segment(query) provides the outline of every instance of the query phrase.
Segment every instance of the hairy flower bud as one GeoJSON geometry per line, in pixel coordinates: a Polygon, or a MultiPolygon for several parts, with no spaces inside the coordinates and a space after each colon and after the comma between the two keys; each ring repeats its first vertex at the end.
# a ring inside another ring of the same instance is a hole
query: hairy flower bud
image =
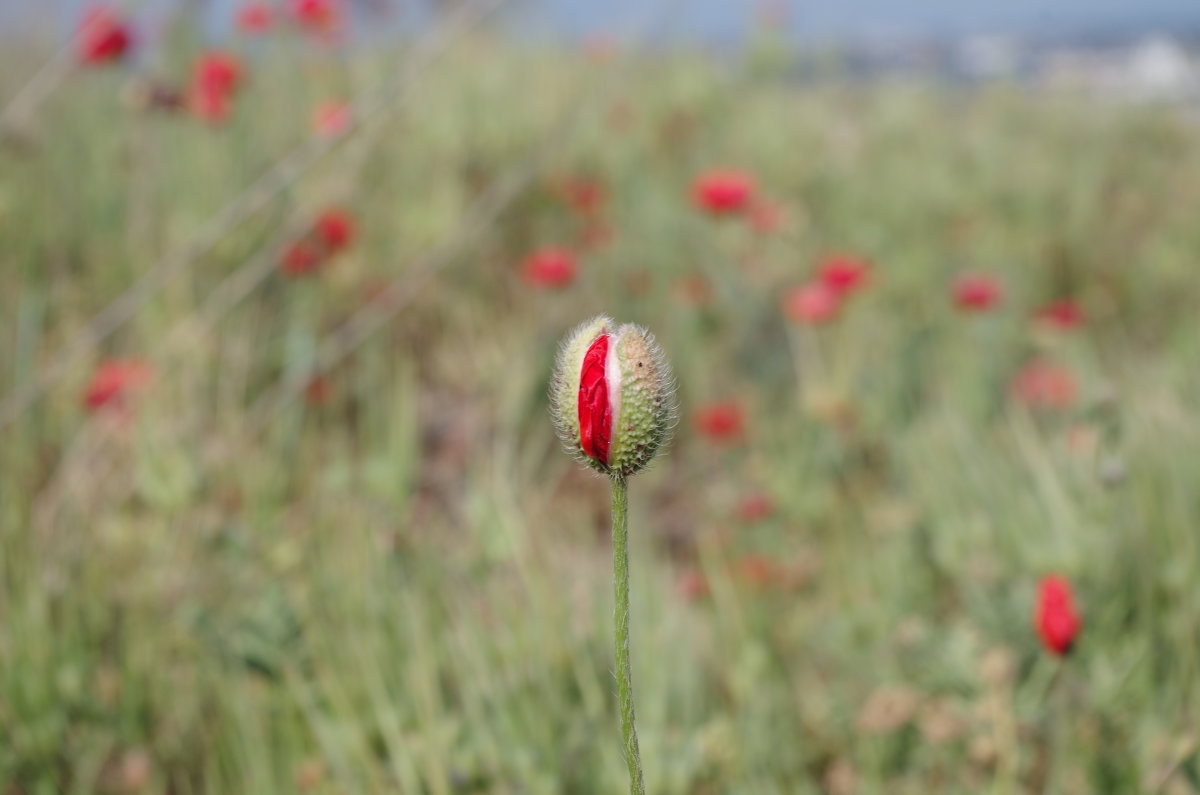
{"type": "Polygon", "coordinates": [[[674,385],[667,361],[647,330],[631,323],[618,326],[607,316],[599,316],[575,328],[560,348],[551,387],[551,403],[558,433],[569,451],[600,472],[623,477],[642,470],[670,436],[675,416],[674,385]]]}

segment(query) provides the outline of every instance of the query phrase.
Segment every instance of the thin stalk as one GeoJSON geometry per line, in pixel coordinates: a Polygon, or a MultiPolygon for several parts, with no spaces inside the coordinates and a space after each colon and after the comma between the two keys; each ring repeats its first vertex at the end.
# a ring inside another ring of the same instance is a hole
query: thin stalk
{"type": "Polygon", "coordinates": [[[628,500],[626,479],[621,475],[612,477],[612,529],[614,556],[615,632],[615,644],[618,696],[625,755],[630,777],[630,795],[644,795],[645,791],[636,728],[633,698],[629,632],[629,569],[627,511],[628,500]]]}

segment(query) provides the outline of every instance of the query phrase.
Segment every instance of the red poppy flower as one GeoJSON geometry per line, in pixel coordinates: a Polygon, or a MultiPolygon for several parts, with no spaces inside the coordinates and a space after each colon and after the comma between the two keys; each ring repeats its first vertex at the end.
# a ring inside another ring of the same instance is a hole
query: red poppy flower
{"type": "Polygon", "coordinates": [[[322,265],[325,259],[321,250],[312,242],[307,239],[302,239],[291,244],[283,252],[280,262],[280,268],[286,275],[294,277],[306,275],[315,271],[322,265]]]}
{"type": "Polygon", "coordinates": [[[196,62],[193,68],[190,99],[193,112],[207,121],[220,122],[227,118],[232,108],[232,97],[241,82],[243,73],[241,65],[237,58],[227,53],[214,51],[202,55],[196,62]]]}
{"type": "Polygon", "coordinates": [[[84,392],[83,403],[88,410],[93,411],[110,408],[117,409],[128,409],[127,400],[131,394],[147,385],[152,377],[152,370],[149,364],[143,361],[134,359],[111,359],[103,362],[96,368],[84,392]]]}
{"type": "Polygon", "coordinates": [[[1002,287],[996,279],[988,274],[976,273],[969,273],[959,276],[955,281],[952,288],[953,298],[956,306],[963,311],[974,312],[982,312],[993,308],[1002,300],[1003,294],[1002,287]]]}
{"type": "Polygon", "coordinates": [[[1065,578],[1058,576],[1046,576],[1039,584],[1037,601],[1034,614],[1035,627],[1046,649],[1055,655],[1062,656],[1070,651],[1082,627],[1082,619],[1075,605],[1071,586],[1065,578]]]}
{"type": "Polygon", "coordinates": [[[537,287],[552,288],[562,288],[572,283],[576,275],[577,265],[574,255],[570,251],[560,248],[548,247],[533,252],[525,259],[522,270],[522,278],[526,283],[537,287]]]}
{"type": "Polygon", "coordinates": [[[99,65],[121,60],[129,51],[133,43],[133,37],[130,28],[118,15],[115,10],[105,4],[89,7],[84,13],[78,33],[78,57],[84,64],[99,65]]]}
{"type": "Polygon", "coordinates": [[[731,400],[710,403],[699,408],[694,416],[694,425],[698,432],[713,442],[724,443],[735,442],[743,436],[745,423],[744,412],[740,403],[731,400]]]}
{"type": "Polygon", "coordinates": [[[818,280],[840,297],[845,297],[866,286],[870,277],[871,263],[863,258],[847,254],[836,254],[827,257],[818,265],[817,274],[818,280]]]}
{"type": "Polygon", "coordinates": [[[328,209],[318,216],[314,223],[313,230],[315,236],[320,245],[330,254],[341,252],[353,244],[357,230],[354,220],[347,212],[339,209],[328,209]]]}
{"type": "Polygon", "coordinates": [[[842,296],[823,282],[815,282],[792,289],[785,297],[783,303],[783,311],[790,320],[801,325],[821,325],[834,319],[840,310],[842,296]]]}
{"type": "Polygon", "coordinates": [[[329,101],[319,105],[314,109],[311,122],[313,133],[324,138],[335,138],[346,132],[352,121],[352,109],[348,103],[339,101],[329,101]]]}
{"type": "Polygon", "coordinates": [[[751,206],[755,192],[754,180],[745,172],[728,169],[715,169],[702,174],[694,181],[692,189],[693,200],[697,207],[715,216],[730,215],[744,212],[751,206]]]}
{"type": "Polygon", "coordinates": [[[1037,312],[1036,319],[1039,324],[1056,330],[1065,331],[1074,329],[1082,325],[1085,319],[1083,310],[1076,302],[1070,299],[1061,299],[1047,305],[1037,312]]]}
{"type": "Polygon", "coordinates": [[[261,35],[268,31],[273,23],[274,17],[272,6],[268,3],[255,0],[250,0],[240,6],[236,14],[236,27],[243,33],[250,35],[261,35]]]}
{"type": "Polygon", "coordinates": [[[764,492],[758,491],[746,495],[739,501],[736,511],[737,517],[744,522],[757,522],[768,518],[775,512],[775,505],[770,495],[764,492]]]}
{"type": "Polygon", "coordinates": [[[243,76],[242,65],[235,55],[219,51],[211,51],[200,56],[193,68],[193,87],[228,94],[232,93],[238,88],[243,76]]]}
{"type": "Polygon", "coordinates": [[[1017,372],[1011,383],[1011,393],[1020,401],[1034,408],[1061,409],[1068,408],[1075,404],[1078,396],[1078,388],[1074,377],[1065,367],[1049,360],[1035,360],[1028,363],[1017,372]]]}
{"type": "Polygon", "coordinates": [[[328,32],[340,26],[341,20],[341,10],[340,3],[336,0],[290,0],[290,10],[293,17],[300,26],[315,32],[328,32]]]}

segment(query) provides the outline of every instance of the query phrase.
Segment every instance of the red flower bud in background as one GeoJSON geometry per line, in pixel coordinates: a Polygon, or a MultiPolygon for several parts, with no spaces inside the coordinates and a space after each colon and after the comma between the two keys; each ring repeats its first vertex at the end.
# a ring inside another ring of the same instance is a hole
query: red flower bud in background
{"type": "Polygon", "coordinates": [[[238,30],[247,35],[261,35],[269,31],[274,21],[274,14],[272,6],[268,3],[255,0],[250,0],[241,5],[236,14],[236,26],[238,30]]]}
{"type": "Polygon", "coordinates": [[[745,430],[744,412],[740,403],[732,400],[709,403],[696,410],[693,422],[697,432],[716,443],[732,443],[740,440],[745,430]]]}
{"type": "Polygon", "coordinates": [[[227,94],[233,93],[240,85],[243,74],[241,63],[235,55],[219,51],[211,51],[201,55],[195,64],[193,70],[193,88],[227,94]]]}
{"type": "Polygon", "coordinates": [[[1085,322],[1085,316],[1081,307],[1074,301],[1070,299],[1061,299],[1048,304],[1037,312],[1035,318],[1038,325],[1060,331],[1069,331],[1079,327],[1085,322]]]}
{"type": "Polygon", "coordinates": [[[998,281],[988,274],[974,273],[959,275],[952,286],[952,292],[955,305],[961,310],[969,312],[982,312],[992,309],[1002,300],[1003,291],[998,281]]]}
{"type": "Polygon", "coordinates": [[[707,172],[699,176],[693,184],[692,191],[693,201],[697,207],[715,216],[730,215],[741,213],[749,209],[754,198],[755,186],[753,179],[744,172],[728,169],[719,169],[707,172]]]}
{"type": "Polygon", "coordinates": [[[289,8],[292,16],[298,25],[310,31],[320,33],[327,33],[341,26],[341,10],[340,3],[336,0],[290,0],[289,8]]]}
{"type": "Polygon", "coordinates": [[[794,323],[811,326],[824,324],[836,318],[841,306],[841,296],[821,281],[793,288],[785,297],[783,303],[784,314],[794,323]]]}
{"type": "Polygon", "coordinates": [[[129,51],[133,44],[133,36],[130,28],[121,18],[114,9],[106,5],[97,5],[88,8],[83,14],[78,33],[78,56],[81,62],[90,65],[101,65],[121,60],[129,51]]]}
{"type": "Polygon", "coordinates": [[[309,274],[318,269],[324,261],[324,257],[315,245],[307,239],[302,239],[294,242],[284,249],[280,262],[280,267],[284,274],[294,277],[309,274]]]}
{"type": "Polygon", "coordinates": [[[153,371],[148,363],[135,359],[111,359],[102,362],[95,370],[84,392],[83,401],[85,407],[91,411],[110,409],[127,410],[129,400],[133,393],[145,387],[151,379],[153,371]]]}
{"type": "Polygon", "coordinates": [[[243,71],[240,61],[234,56],[223,52],[216,51],[203,54],[196,62],[193,68],[190,96],[192,111],[205,120],[212,122],[223,122],[231,112],[233,95],[242,81],[243,71]]]}
{"type": "Polygon", "coordinates": [[[870,262],[863,258],[847,254],[834,254],[823,259],[817,267],[817,279],[840,298],[844,298],[866,286],[869,280],[871,268],[870,262]]]}
{"type": "Polygon", "coordinates": [[[1034,624],[1040,638],[1047,650],[1059,656],[1067,654],[1071,649],[1082,627],[1082,619],[1076,608],[1071,587],[1067,579],[1057,576],[1046,576],[1039,584],[1037,600],[1034,615],[1034,624]]]}
{"type": "Polygon", "coordinates": [[[529,285],[545,288],[559,288],[566,287],[574,281],[578,266],[574,255],[568,249],[548,247],[532,252],[525,260],[522,267],[522,279],[529,285]]]}
{"type": "Polygon", "coordinates": [[[347,249],[352,245],[357,234],[357,227],[351,215],[344,210],[333,208],[324,211],[315,219],[306,234],[293,242],[284,250],[280,264],[281,270],[288,276],[300,276],[314,272],[324,265],[335,255],[347,249]]]}
{"type": "Polygon", "coordinates": [[[346,211],[334,208],[326,210],[319,215],[314,223],[314,233],[317,240],[327,253],[331,255],[345,250],[353,244],[357,231],[356,225],[352,217],[346,211]]]}

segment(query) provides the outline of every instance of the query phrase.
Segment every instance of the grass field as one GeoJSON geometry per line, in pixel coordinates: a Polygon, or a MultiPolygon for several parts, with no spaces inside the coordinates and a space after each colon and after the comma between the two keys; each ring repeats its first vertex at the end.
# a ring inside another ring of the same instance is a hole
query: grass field
{"type": "MultiPolygon", "coordinates": [[[[654,793],[1197,792],[1200,788],[1200,422],[1199,138],[1193,120],[1170,108],[1121,106],[997,85],[972,91],[910,82],[848,83],[817,60],[787,79],[788,53],[767,47],[732,61],[684,52],[634,56],[513,45],[472,33],[437,54],[413,47],[336,51],[286,36],[235,45],[246,77],[224,122],[130,107],[132,66],[69,70],[0,148],[0,793],[619,793],[627,787],[615,709],[607,485],[562,454],[547,411],[547,381],[560,336],[599,311],[649,326],[671,359],[679,382],[680,420],[670,452],[631,484],[634,668],[647,789],[654,793]],[[826,323],[797,323],[785,300],[834,251],[869,260],[869,279],[826,323]],[[1072,582],[1084,628],[1066,657],[1043,649],[1032,619],[1038,579],[1055,572],[1072,582]],[[354,221],[350,244],[312,272],[290,277],[278,265],[318,213],[336,206],[354,221]],[[756,213],[715,216],[694,205],[693,180],[714,168],[736,169],[755,179],[756,213]],[[528,278],[526,257],[549,246],[568,249],[578,270],[558,288],[528,278]],[[366,102],[344,137],[314,138],[312,108],[331,99],[366,102]],[[962,273],[991,274],[1003,295],[984,311],[957,308],[951,291],[962,273]],[[1065,298],[1083,310],[1081,323],[1038,319],[1043,307],[1065,298]],[[245,191],[291,151],[306,166],[245,191]],[[116,360],[119,385],[108,398],[93,374],[116,360]]],[[[140,71],[184,80],[198,46],[183,30],[140,71]]],[[[11,97],[49,53],[10,52],[0,68],[1,97],[11,97]]]]}

